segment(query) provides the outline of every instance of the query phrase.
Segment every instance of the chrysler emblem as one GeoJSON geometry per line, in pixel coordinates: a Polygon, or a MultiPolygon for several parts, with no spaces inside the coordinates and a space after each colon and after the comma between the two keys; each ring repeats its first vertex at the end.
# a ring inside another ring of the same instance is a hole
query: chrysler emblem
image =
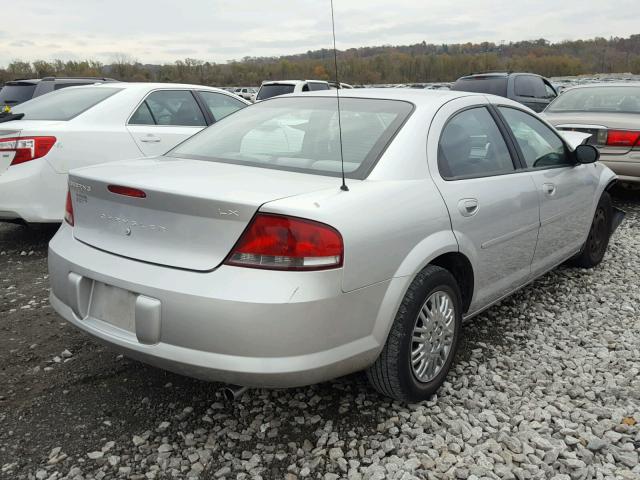
{"type": "Polygon", "coordinates": [[[126,236],[130,236],[132,232],[131,228],[129,227],[128,226],[125,230],[125,234],[126,236]]]}

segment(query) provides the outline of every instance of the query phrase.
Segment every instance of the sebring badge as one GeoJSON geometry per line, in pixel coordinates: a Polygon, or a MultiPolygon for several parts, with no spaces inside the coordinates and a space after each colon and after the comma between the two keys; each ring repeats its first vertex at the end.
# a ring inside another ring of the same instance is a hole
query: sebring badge
{"type": "Polygon", "coordinates": [[[69,187],[83,192],[91,192],[91,186],[82,184],[74,181],[69,181],[69,187]]]}

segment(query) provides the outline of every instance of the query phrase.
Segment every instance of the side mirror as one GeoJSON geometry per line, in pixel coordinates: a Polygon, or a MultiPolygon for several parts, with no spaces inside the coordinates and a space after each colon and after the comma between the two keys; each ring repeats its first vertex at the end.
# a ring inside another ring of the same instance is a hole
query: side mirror
{"type": "Polygon", "coordinates": [[[581,164],[590,164],[595,162],[599,159],[600,155],[599,151],[595,146],[582,144],[577,146],[574,152],[577,162],[581,164]]]}

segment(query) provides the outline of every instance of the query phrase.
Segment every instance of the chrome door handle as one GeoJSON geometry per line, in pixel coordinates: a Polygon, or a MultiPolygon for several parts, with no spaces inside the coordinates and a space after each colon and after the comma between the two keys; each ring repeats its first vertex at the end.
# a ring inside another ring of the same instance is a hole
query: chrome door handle
{"type": "Polygon", "coordinates": [[[546,183],[544,184],[543,185],[543,190],[547,195],[552,196],[556,193],[556,188],[555,184],[550,183],[546,183]]]}
{"type": "Polygon", "coordinates": [[[477,199],[473,198],[469,198],[465,199],[461,199],[458,203],[458,209],[462,216],[468,217],[472,216],[476,214],[479,208],[479,204],[477,199]]]}
{"type": "Polygon", "coordinates": [[[148,143],[157,143],[161,141],[161,138],[154,136],[147,136],[145,137],[141,137],[140,140],[141,142],[148,143]]]}

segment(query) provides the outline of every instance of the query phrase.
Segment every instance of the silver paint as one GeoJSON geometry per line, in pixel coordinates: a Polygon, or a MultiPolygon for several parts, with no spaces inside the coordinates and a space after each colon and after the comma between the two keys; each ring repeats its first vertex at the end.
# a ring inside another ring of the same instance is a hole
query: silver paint
{"type": "MultiPolygon", "coordinates": [[[[339,178],[193,160],[159,158],[99,165],[71,172],[71,181],[92,187],[84,202],[74,202],[76,226],[64,225],[50,243],[49,261],[52,305],[66,320],[128,355],[180,373],[206,379],[251,386],[289,386],[310,384],[360,370],[374,362],[383,346],[406,290],[420,270],[443,254],[463,255],[473,267],[474,286],[469,307],[462,313],[466,320],[576,253],[586,238],[597,200],[615,175],[601,164],[588,165],[446,182],[437,170],[438,141],[445,121],[462,108],[494,102],[525,108],[510,100],[461,92],[417,91],[389,89],[346,91],[342,95],[411,101],[416,108],[365,181],[347,180],[349,192],[341,191],[339,178]],[[345,247],[343,268],[313,272],[272,271],[228,266],[222,263],[256,211],[302,217],[329,224],[341,232],[345,247]],[[116,287],[143,299],[140,314],[134,311],[136,331],[127,331],[92,316],[89,296],[95,281],[116,287]],[[131,185],[148,193],[145,200],[110,194],[105,187],[110,184],[131,185]],[[100,219],[100,213],[149,225],[166,226],[163,232],[100,219]],[[140,339],[136,336],[137,322],[146,325],[140,339]],[[133,229],[130,238],[122,234],[123,224],[133,229]]],[[[330,95],[319,92],[304,95],[330,95]]]]}

